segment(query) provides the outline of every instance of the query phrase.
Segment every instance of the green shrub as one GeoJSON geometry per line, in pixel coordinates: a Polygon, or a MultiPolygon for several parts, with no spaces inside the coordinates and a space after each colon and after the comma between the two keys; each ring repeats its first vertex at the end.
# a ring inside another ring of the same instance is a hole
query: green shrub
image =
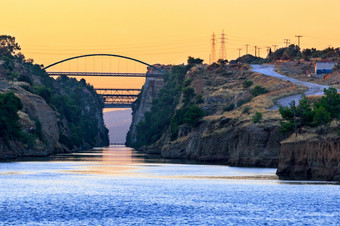
{"type": "Polygon", "coordinates": [[[170,139],[172,141],[176,140],[178,135],[178,124],[174,121],[176,120],[171,120],[170,129],[171,130],[170,139]]]}
{"type": "Polygon", "coordinates": [[[242,87],[246,89],[252,86],[253,84],[253,82],[249,80],[245,80],[242,85],[244,86],[242,87]]]}
{"type": "Polygon", "coordinates": [[[200,104],[205,102],[204,101],[203,98],[201,94],[200,94],[196,96],[196,104],[200,104]]]}
{"type": "Polygon", "coordinates": [[[187,110],[184,115],[184,122],[191,126],[191,127],[195,127],[199,125],[200,119],[202,119],[204,115],[205,114],[203,110],[196,105],[191,105],[187,110]]]}
{"type": "Polygon", "coordinates": [[[252,121],[255,125],[256,123],[257,125],[258,121],[259,123],[262,118],[262,113],[258,112],[255,112],[255,114],[252,118],[252,121]]]}
{"type": "Polygon", "coordinates": [[[331,119],[331,113],[326,110],[323,106],[321,106],[316,109],[315,108],[315,113],[313,118],[313,122],[314,124],[319,126],[320,125],[325,125],[330,123],[331,119]]]}
{"type": "Polygon", "coordinates": [[[36,139],[37,139],[35,135],[30,133],[20,132],[20,136],[19,140],[23,143],[28,145],[29,148],[34,148],[36,144],[36,139]]]}
{"type": "Polygon", "coordinates": [[[248,114],[249,116],[250,112],[250,109],[252,109],[248,106],[245,106],[242,112],[242,114],[248,114]]]}
{"type": "Polygon", "coordinates": [[[236,104],[232,103],[228,105],[224,107],[223,106],[223,111],[231,111],[235,109],[235,105],[236,104]]]}
{"type": "Polygon", "coordinates": [[[251,90],[251,94],[256,97],[256,96],[267,93],[270,91],[268,90],[264,87],[260,86],[256,86],[252,89],[251,90]]]}
{"type": "Polygon", "coordinates": [[[187,88],[183,88],[183,99],[184,97],[183,102],[186,104],[188,104],[192,99],[195,95],[195,91],[194,88],[190,87],[185,87],[187,88]]]}
{"type": "Polygon", "coordinates": [[[252,98],[247,98],[245,99],[241,99],[237,101],[237,107],[239,107],[246,103],[248,103],[251,99],[252,98]]]}
{"type": "Polygon", "coordinates": [[[51,98],[51,90],[48,88],[44,86],[35,86],[34,88],[34,92],[38,95],[41,96],[49,105],[51,98]]]}
{"type": "Polygon", "coordinates": [[[192,82],[191,78],[187,78],[189,79],[184,80],[183,85],[184,87],[188,87],[191,83],[192,82]]]}
{"type": "Polygon", "coordinates": [[[0,137],[4,138],[6,142],[9,140],[13,140],[19,138],[20,138],[21,133],[20,135],[21,130],[19,122],[19,115],[16,113],[23,108],[23,106],[20,99],[14,95],[15,94],[11,92],[4,94],[0,94],[0,137]]]}
{"type": "Polygon", "coordinates": [[[21,74],[18,78],[18,81],[22,81],[27,83],[31,85],[33,84],[33,80],[32,79],[29,75],[25,74],[21,74]]]}

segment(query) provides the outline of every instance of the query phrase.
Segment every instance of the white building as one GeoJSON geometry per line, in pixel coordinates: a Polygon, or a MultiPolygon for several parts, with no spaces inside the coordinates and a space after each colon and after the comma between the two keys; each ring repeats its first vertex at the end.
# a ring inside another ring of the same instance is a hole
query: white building
{"type": "Polygon", "coordinates": [[[335,62],[316,62],[315,67],[315,74],[327,74],[331,72],[337,63],[335,62]]]}

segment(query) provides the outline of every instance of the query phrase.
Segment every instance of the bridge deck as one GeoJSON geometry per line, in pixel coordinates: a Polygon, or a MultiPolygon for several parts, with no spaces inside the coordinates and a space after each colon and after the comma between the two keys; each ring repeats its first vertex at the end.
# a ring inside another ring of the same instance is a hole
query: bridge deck
{"type": "Polygon", "coordinates": [[[131,108],[132,104],[137,99],[139,92],[140,94],[141,89],[117,89],[103,88],[99,88],[94,90],[101,96],[104,103],[104,107],[107,108],[131,108]]]}
{"type": "Polygon", "coordinates": [[[76,76],[85,77],[89,76],[108,77],[161,77],[164,75],[162,74],[156,74],[138,73],[119,73],[113,72],[115,73],[109,72],[59,72],[51,71],[46,73],[51,76],[59,76],[63,75],[72,76],[76,76]]]}

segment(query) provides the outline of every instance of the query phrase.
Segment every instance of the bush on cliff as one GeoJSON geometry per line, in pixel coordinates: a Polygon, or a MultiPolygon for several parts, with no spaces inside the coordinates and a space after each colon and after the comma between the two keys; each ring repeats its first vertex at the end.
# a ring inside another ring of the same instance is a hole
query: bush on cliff
{"type": "Polygon", "coordinates": [[[191,105],[187,110],[184,115],[184,117],[183,121],[192,127],[196,127],[198,126],[200,121],[203,117],[205,113],[204,112],[199,106],[195,105],[191,105]]]}
{"type": "Polygon", "coordinates": [[[14,95],[14,93],[9,93],[5,94],[0,94],[0,137],[4,138],[7,143],[9,139],[10,140],[13,140],[19,138],[21,129],[18,121],[19,117],[17,112],[23,108],[23,106],[19,98],[14,95]]]}
{"type": "Polygon", "coordinates": [[[262,113],[258,112],[256,112],[254,116],[253,114],[252,121],[255,125],[256,124],[260,122],[262,118],[262,113]]]}

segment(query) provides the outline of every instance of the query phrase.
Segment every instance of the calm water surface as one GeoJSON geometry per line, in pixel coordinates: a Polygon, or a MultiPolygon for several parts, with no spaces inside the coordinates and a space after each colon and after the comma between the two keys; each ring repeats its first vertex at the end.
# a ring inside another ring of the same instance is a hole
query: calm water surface
{"type": "Polygon", "coordinates": [[[64,154],[48,158],[11,162],[0,163],[0,225],[105,225],[128,224],[171,224],[255,225],[340,225],[340,185],[335,183],[279,181],[275,175],[275,169],[249,168],[242,168],[214,165],[205,165],[170,162],[155,158],[146,157],[122,146],[112,146],[108,148],[97,149],[75,154],[64,154]]]}

